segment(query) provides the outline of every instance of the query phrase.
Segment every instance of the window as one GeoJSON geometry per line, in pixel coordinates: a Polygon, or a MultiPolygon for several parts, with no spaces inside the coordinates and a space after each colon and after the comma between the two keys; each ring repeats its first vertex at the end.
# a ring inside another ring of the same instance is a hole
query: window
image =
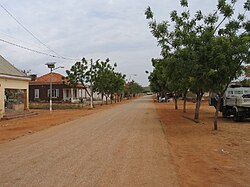
{"type": "MultiPolygon", "coordinates": [[[[58,98],[59,96],[59,89],[52,89],[52,98],[58,98]]],[[[48,97],[50,97],[50,89],[48,89],[48,97]]]]}
{"type": "Polygon", "coordinates": [[[35,94],[35,98],[39,98],[39,89],[36,89],[34,90],[35,94]]]}
{"type": "Polygon", "coordinates": [[[243,91],[241,90],[236,90],[238,91],[234,91],[234,94],[243,94],[243,91]]]}
{"type": "MultiPolygon", "coordinates": [[[[241,97],[245,98],[250,98],[250,94],[246,94],[241,97]]],[[[247,102],[247,101],[246,100],[246,102],[247,102]]]]}
{"type": "Polygon", "coordinates": [[[66,93],[66,97],[69,98],[69,90],[67,88],[66,93]]]}
{"type": "Polygon", "coordinates": [[[77,89],[75,89],[74,92],[74,97],[77,98],[77,89]]]}

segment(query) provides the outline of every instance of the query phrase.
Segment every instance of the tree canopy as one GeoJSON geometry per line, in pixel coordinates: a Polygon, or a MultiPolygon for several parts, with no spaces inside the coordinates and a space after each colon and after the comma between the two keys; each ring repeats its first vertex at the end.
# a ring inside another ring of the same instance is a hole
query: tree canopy
{"type": "MultiPolygon", "coordinates": [[[[245,15],[250,9],[250,0],[248,0],[243,4],[244,12],[235,16],[234,7],[237,1],[233,0],[229,2],[225,0],[218,0],[217,5],[217,9],[206,15],[199,9],[192,15],[189,9],[189,5],[187,0],[181,0],[180,4],[183,10],[180,14],[175,9],[170,13],[170,17],[168,21],[157,22],[154,17],[154,13],[149,6],[145,12],[146,17],[149,21],[149,27],[153,35],[157,40],[161,50],[162,59],[157,61],[162,64],[154,67],[154,71],[149,75],[150,84],[156,87],[160,90],[160,86],[163,85],[170,90],[174,92],[182,92],[184,95],[188,89],[197,94],[196,105],[196,109],[194,119],[198,121],[201,100],[204,93],[209,91],[217,93],[221,98],[231,81],[242,73],[242,63],[249,63],[250,29],[250,22],[245,15]],[[157,75],[161,72],[164,72],[164,75],[157,75]]],[[[217,106],[215,117],[215,124],[214,129],[217,129],[217,119],[219,106],[217,106]]]]}
{"type": "Polygon", "coordinates": [[[104,96],[105,96],[107,102],[107,98],[113,99],[114,94],[120,95],[124,89],[125,81],[125,75],[124,75],[119,72],[115,72],[116,63],[114,63],[114,67],[110,64],[110,60],[108,58],[104,61],[99,60],[99,59],[94,62],[93,63],[92,58],[89,63],[84,57],[81,61],[77,62],[72,66],[70,70],[66,70],[67,76],[68,81],[71,86],[76,86],[80,83],[84,86],[87,91],[87,92],[92,99],[93,95],[93,94],[89,93],[87,87],[90,87],[91,91],[97,92],[98,93],[102,95],[102,101],[104,96]]]}

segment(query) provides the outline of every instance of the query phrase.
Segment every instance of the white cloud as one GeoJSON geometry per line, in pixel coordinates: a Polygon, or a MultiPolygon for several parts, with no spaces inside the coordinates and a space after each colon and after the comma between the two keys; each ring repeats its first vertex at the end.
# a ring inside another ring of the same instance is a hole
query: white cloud
{"type": "MultiPolygon", "coordinates": [[[[164,0],[160,1],[150,0],[72,0],[69,1],[65,0],[38,0],[34,1],[30,0],[7,0],[9,1],[0,0],[1,3],[22,23],[43,42],[58,53],[66,57],[81,58],[83,57],[97,59],[104,59],[108,57],[113,61],[118,63],[118,70],[126,74],[135,74],[139,75],[133,78],[143,85],[149,84],[144,70],[152,70],[151,61],[151,57],[159,57],[160,50],[155,40],[149,30],[144,14],[145,9],[150,5],[154,11],[157,20],[168,19],[170,11],[179,8],[178,1],[164,0]]],[[[31,69],[33,73],[40,75],[48,72],[47,68],[44,64],[49,61],[57,61],[59,65],[63,65],[68,69],[74,62],[70,60],[55,59],[20,49],[0,42],[1,55],[21,69],[31,69]]],[[[52,53],[39,43],[25,31],[9,16],[0,7],[0,38],[48,53],[52,53]],[[5,34],[15,37],[16,39],[10,38],[5,34]]],[[[193,11],[199,8],[208,12],[216,8],[216,0],[209,0],[203,1],[197,0],[193,0],[189,2],[193,11]]]]}
{"type": "Polygon", "coordinates": [[[113,0],[108,0],[108,4],[112,5],[113,4],[113,0]]]}

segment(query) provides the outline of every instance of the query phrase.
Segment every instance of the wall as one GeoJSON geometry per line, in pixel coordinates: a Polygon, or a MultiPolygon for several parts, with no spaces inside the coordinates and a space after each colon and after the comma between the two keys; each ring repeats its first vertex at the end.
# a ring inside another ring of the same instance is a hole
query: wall
{"type": "MultiPolygon", "coordinates": [[[[93,92],[93,99],[96,100],[101,100],[101,94],[96,93],[98,92],[93,92]]],[[[89,99],[90,99],[90,97],[86,92],[86,98],[89,99]]],[[[87,88],[88,92],[91,93],[91,92],[90,88],[87,88]]]]}
{"type": "Polygon", "coordinates": [[[27,96],[26,103],[25,105],[28,110],[29,106],[29,101],[28,94],[29,96],[28,89],[28,81],[21,80],[9,79],[4,78],[0,78],[0,118],[2,117],[5,112],[5,105],[4,101],[5,89],[21,89],[26,90],[27,96]]]}
{"type": "MultiPolygon", "coordinates": [[[[37,85],[33,84],[35,85],[30,84],[29,87],[29,95],[30,101],[44,101],[49,102],[48,91],[50,89],[50,85],[48,84],[41,85],[37,85]],[[33,90],[38,89],[39,89],[39,99],[35,99],[35,91],[33,90]]],[[[52,98],[53,101],[62,101],[63,99],[63,89],[66,88],[67,88],[67,86],[63,84],[52,84],[52,90],[55,89],[59,89],[59,97],[57,98],[52,98]]]]}

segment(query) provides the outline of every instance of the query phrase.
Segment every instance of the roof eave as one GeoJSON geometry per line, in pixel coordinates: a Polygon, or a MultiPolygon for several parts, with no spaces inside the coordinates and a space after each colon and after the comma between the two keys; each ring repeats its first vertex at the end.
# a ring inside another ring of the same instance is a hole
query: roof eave
{"type": "Polygon", "coordinates": [[[4,74],[0,74],[0,78],[14,79],[21,80],[29,81],[32,79],[30,77],[24,76],[12,75],[4,74]]]}

